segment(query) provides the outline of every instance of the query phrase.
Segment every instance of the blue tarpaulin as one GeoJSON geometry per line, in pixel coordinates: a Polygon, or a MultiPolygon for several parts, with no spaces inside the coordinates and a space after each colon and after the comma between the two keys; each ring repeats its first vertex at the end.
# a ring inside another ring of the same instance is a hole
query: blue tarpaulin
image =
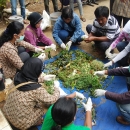
{"type": "MultiPolygon", "coordinates": [[[[92,98],[92,101],[94,105],[95,103],[96,117],[96,125],[91,128],[94,130],[130,130],[130,126],[125,126],[116,122],[116,117],[120,115],[120,113],[116,106],[116,103],[112,101],[108,100],[103,96],[102,97],[94,98],[92,98]]],[[[108,76],[103,85],[107,85],[109,86],[105,89],[113,92],[118,93],[122,93],[127,91],[126,78],[121,76],[116,76],[113,78],[108,76]]],[[[77,125],[84,125],[85,115],[85,113],[84,108],[80,107],[82,108],[78,108],[75,121],[73,122],[77,125]]],[[[62,82],[60,82],[61,88],[68,94],[69,94],[76,90],[74,90],[66,89],[62,84],[62,82]]],[[[55,58],[53,58],[48,60],[44,63],[48,63],[51,62],[55,60],[55,58]]],[[[87,93],[82,90],[79,92],[81,92],[87,97],[88,97],[88,93],[87,93]]],[[[37,126],[38,130],[41,130],[41,126],[37,126]]],[[[75,47],[71,49],[77,49],[77,47],[75,47]]]]}

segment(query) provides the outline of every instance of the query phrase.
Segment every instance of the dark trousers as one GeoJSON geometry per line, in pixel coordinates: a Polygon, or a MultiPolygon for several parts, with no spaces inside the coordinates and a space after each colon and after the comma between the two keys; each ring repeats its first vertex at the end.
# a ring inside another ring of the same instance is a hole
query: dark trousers
{"type": "MultiPolygon", "coordinates": [[[[109,47],[111,44],[115,39],[107,41],[93,41],[95,42],[95,46],[99,47],[101,50],[106,51],[109,47]]],[[[92,25],[91,26],[90,24],[86,26],[86,30],[89,35],[91,33],[92,25]]],[[[99,37],[103,36],[101,32],[97,30],[96,34],[95,32],[94,35],[94,36],[99,37]]]]}
{"type": "MultiPolygon", "coordinates": [[[[50,14],[49,7],[49,0],[44,0],[44,4],[46,12],[49,14],[50,14]]],[[[58,10],[58,1],[56,0],[52,0],[54,11],[57,12],[58,10]]]]}
{"type": "Polygon", "coordinates": [[[117,20],[120,27],[121,27],[122,22],[123,20],[123,27],[124,27],[126,23],[130,20],[130,18],[122,17],[123,16],[118,16],[114,14],[114,16],[117,20]]]}
{"type": "Polygon", "coordinates": [[[18,49],[18,54],[24,64],[30,57],[31,56],[27,53],[25,48],[21,46],[16,48],[18,49]]]}

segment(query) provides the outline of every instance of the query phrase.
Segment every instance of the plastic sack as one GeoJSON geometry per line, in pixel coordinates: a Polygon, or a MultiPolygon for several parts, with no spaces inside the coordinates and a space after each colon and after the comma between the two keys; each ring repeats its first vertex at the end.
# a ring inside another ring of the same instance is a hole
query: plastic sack
{"type": "Polygon", "coordinates": [[[44,9],[43,11],[43,15],[42,13],[43,18],[40,26],[42,30],[45,30],[46,28],[51,26],[51,22],[50,17],[44,9]]]}

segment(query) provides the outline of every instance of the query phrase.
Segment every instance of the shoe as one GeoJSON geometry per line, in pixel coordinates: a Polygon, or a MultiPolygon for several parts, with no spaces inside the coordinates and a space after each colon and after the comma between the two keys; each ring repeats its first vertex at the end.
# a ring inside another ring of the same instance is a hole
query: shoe
{"type": "Polygon", "coordinates": [[[121,116],[117,116],[116,119],[117,122],[124,125],[130,125],[130,122],[128,122],[121,116]]]}

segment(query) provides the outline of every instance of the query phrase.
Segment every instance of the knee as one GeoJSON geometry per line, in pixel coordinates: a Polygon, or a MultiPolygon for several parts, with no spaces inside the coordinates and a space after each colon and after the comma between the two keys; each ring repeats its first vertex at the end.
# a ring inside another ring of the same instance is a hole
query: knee
{"type": "Polygon", "coordinates": [[[65,30],[61,30],[58,34],[59,37],[64,41],[69,35],[69,33],[65,30]]]}
{"type": "Polygon", "coordinates": [[[18,55],[19,54],[26,51],[24,47],[20,46],[18,48],[17,46],[18,51],[18,55]]]}
{"type": "Polygon", "coordinates": [[[19,54],[19,56],[21,59],[24,64],[30,57],[30,56],[27,52],[23,52],[19,54]]]}
{"type": "Polygon", "coordinates": [[[88,34],[91,32],[92,26],[93,25],[89,24],[86,26],[86,32],[87,30],[88,34]]]}

